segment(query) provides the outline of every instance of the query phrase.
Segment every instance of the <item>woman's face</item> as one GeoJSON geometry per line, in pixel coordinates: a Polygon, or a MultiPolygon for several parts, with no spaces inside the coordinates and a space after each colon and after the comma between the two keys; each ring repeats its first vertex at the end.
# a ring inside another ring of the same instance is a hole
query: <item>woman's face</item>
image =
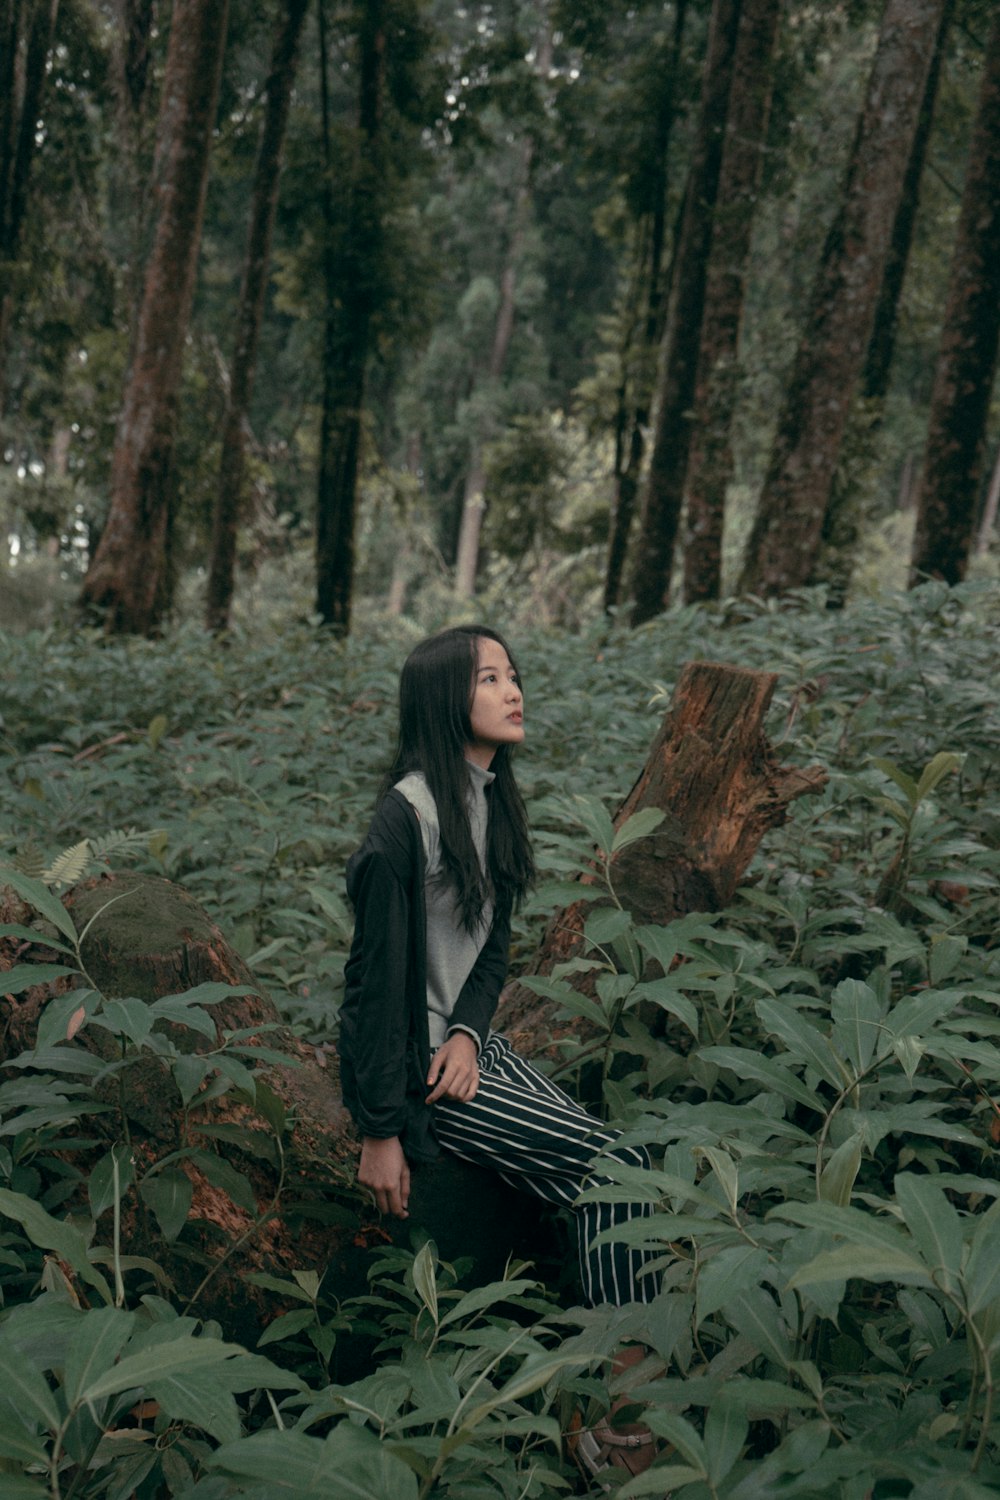
{"type": "Polygon", "coordinates": [[[522,694],[516,673],[503,646],[488,637],[478,637],[477,642],[477,663],[470,713],[472,739],[466,750],[467,759],[487,770],[497,749],[503,744],[519,744],[524,738],[522,694]]]}

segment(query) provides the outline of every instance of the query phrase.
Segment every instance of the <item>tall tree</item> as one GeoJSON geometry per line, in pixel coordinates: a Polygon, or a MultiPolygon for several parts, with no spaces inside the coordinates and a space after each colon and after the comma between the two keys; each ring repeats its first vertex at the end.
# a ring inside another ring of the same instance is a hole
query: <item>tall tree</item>
{"type": "Polygon", "coordinates": [[[280,0],[267,81],[238,308],[235,348],[230,374],[222,441],[218,490],[213,519],[212,549],[206,600],[206,626],[216,632],[227,629],[233,593],[237,532],[243,482],[245,428],[254,385],[261,325],[264,309],[284,138],[298,59],[299,44],[309,0],[280,0]]]}
{"type": "Polygon", "coordinates": [[[609,612],[620,603],[627,548],[635,514],[645,447],[645,440],[656,383],[657,354],[662,340],[670,278],[666,260],[668,200],[668,171],[672,133],[678,113],[680,59],[688,8],[685,0],[677,0],[668,51],[662,64],[649,155],[634,174],[642,183],[635,310],[629,318],[621,358],[622,369],[615,414],[612,520],[604,589],[604,609],[609,612]]]}
{"type": "Polygon", "coordinates": [[[841,608],[845,603],[857,561],[857,544],[863,528],[876,507],[865,481],[878,449],[897,336],[900,308],[919,205],[921,188],[949,29],[956,0],[945,0],[896,215],[858,395],[849,415],[842,446],[844,457],[832,485],[822,526],[821,545],[809,582],[825,584],[827,608],[841,608]]]}
{"type": "Polygon", "coordinates": [[[154,177],[158,211],[154,239],[146,270],[134,348],[115,439],[109,517],[84,582],[81,603],[102,612],[108,632],[148,634],[156,629],[168,600],[168,543],[173,453],[185,338],[190,316],[203,215],[206,180],[228,16],[228,0],[175,0],[158,122],[154,177]]]}
{"type": "Polygon", "coordinates": [[[358,128],[349,173],[349,204],[342,253],[335,252],[334,157],[331,114],[327,24],[324,0],[319,2],[326,236],[324,262],[325,301],[322,408],[317,498],[316,553],[317,579],[316,610],[324,622],[345,635],[350,627],[354,582],[357,491],[365,386],[375,302],[374,270],[381,256],[382,210],[380,187],[384,155],[383,124],[387,40],[385,0],[373,0],[357,7],[358,128]]]}
{"type": "Polygon", "coordinates": [[[864,364],[894,223],[945,0],[886,0],[875,56],[848,163],[840,205],[824,245],[799,346],[788,383],[746,557],[741,587],[770,596],[805,584],[813,571],[853,393],[864,364]]]}
{"type": "Polygon", "coordinates": [[[739,338],[743,317],[747,264],[771,100],[774,53],[783,0],[743,0],[734,54],[717,204],[713,223],[691,426],[692,440],[686,475],[686,536],[684,548],[684,593],[686,602],[717,598],[720,591],[723,524],[726,492],[733,466],[730,432],[737,391],[739,338]]]}
{"type": "Polygon", "coordinates": [[[973,542],[980,500],[986,428],[1000,337],[1000,37],[1000,13],[996,11],[990,31],[968,163],[934,383],[912,561],[913,582],[930,575],[955,584],[964,577],[973,542]]]}
{"type": "Polygon", "coordinates": [[[673,299],[658,394],[655,432],[642,519],[642,531],[632,582],[632,625],[640,624],[662,611],[668,594],[674,547],[679,525],[690,436],[690,408],[694,390],[704,304],[706,268],[718,187],[724,130],[732,72],[732,62],[740,11],[740,0],[713,0],[696,142],[688,178],[673,279],[673,299]]]}
{"type": "Polygon", "coordinates": [[[48,58],[58,16],[59,0],[2,0],[0,7],[0,414],[4,407],[4,359],[8,330],[14,303],[11,281],[17,262],[46,79],[48,58]]]}

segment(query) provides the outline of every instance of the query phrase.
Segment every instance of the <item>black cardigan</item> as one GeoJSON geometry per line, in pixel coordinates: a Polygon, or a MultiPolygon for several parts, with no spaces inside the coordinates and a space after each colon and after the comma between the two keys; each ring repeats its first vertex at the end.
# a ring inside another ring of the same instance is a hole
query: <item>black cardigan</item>
{"type": "MultiPolygon", "coordinates": [[[[419,819],[404,795],[391,790],[380,802],[364,842],[347,864],[347,891],[356,913],[354,936],[345,972],[345,993],[340,1016],[339,1046],[343,1098],[361,1134],[382,1139],[399,1136],[408,1160],[431,1160],[440,1153],[426,1099],[430,1052],[426,984],[426,915],[424,893],[425,863],[419,819]]],[[[484,1044],[506,974],[510,929],[509,910],[499,903],[491,931],[456,1002],[449,1024],[473,1031],[484,1044]]]]}

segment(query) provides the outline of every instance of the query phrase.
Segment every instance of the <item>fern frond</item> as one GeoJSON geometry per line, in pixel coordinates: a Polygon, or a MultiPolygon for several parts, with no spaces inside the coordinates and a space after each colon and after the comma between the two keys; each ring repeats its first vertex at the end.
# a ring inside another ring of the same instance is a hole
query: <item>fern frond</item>
{"type": "Polygon", "coordinates": [[[92,861],[91,845],[87,838],[79,843],[64,850],[41,875],[42,881],[48,885],[65,885],[72,884],[81,879],[89,871],[92,861]]]}
{"type": "Polygon", "coordinates": [[[134,827],[113,830],[99,838],[90,840],[91,855],[95,862],[101,864],[110,864],[112,859],[135,858],[148,852],[150,840],[161,830],[141,830],[134,827]]]}
{"type": "Polygon", "coordinates": [[[29,840],[16,854],[13,862],[16,869],[22,874],[34,879],[42,878],[44,867],[44,858],[41,851],[33,840],[29,840]]]}

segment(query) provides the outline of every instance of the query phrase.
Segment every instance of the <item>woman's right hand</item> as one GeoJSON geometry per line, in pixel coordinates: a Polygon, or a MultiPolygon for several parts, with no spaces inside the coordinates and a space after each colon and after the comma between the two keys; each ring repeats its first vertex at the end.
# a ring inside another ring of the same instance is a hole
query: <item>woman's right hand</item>
{"type": "Polygon", "coordinates": [[[372,1190],[379,1211],[403,1218],[408,1217],[408,1202],[410,1190],[410,1171],[398,1136],[385,1139],[364,1137],[358,1176],[359,1183],[372,1190]]]}

